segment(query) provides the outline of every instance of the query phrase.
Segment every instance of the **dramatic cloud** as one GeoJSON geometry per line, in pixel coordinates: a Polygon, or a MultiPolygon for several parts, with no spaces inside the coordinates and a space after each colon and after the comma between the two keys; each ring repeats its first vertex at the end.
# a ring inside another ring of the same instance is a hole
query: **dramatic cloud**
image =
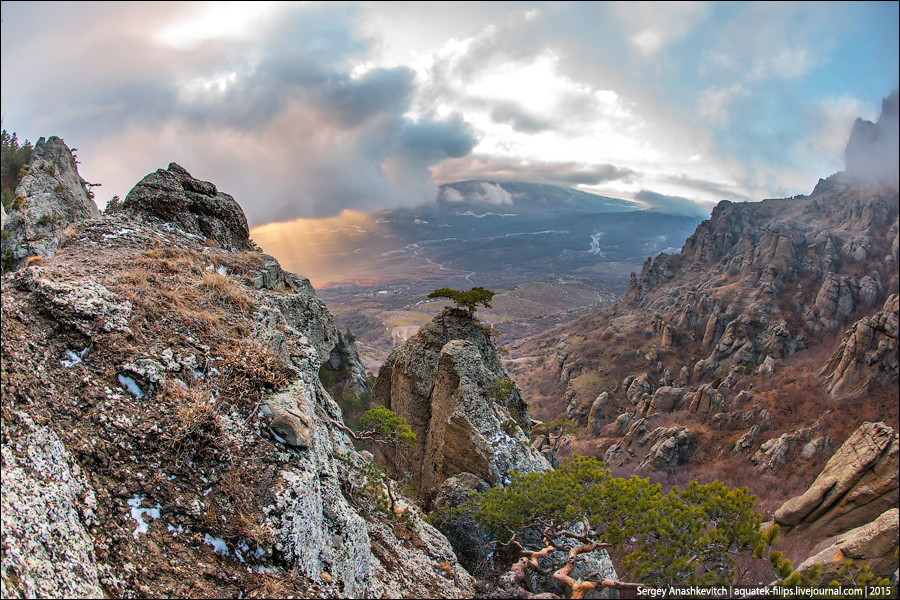
{"type": "Polygon", "coordinates": [[[239,199],[252,224],[433,202],[439,183],[471,179],[516,180],[574,186],[600,194],[630,198],[644,193],[709,202],[728,199],[757,199],[808,192],[818,179],[843,167],[842,148],[855,118],[876,119],[882,98],[898,83],[897,3],[528,3],[347,3],[3,3],[2,98],[5,128],[33,141],[39,136],[59,135],[78,148],[83,176],[101,184],[100,204],[114,194],[122,196],[145,174],[175,161],[239,199]]]}
{"type": "MultiPolygon", "coordinates": [[[[148,33],[138,37],[120,61],[107,64],[107,75],[88,86],[77,85],[82,73],[57,71],[53,84],[73,91],[67,95],[48,93],[46,81],[21,94],[21,101],[38,104],[41,113],[57,115],[55,127],[65,130],[70,142],[77,137],[83,162],[111,148],[141,143],[148,158],[158,156],[156,163],[139,171],[127,170],[128,188],[148,172],[173,160],[216,183],[241,201],[252,224],[304,216],[329,216],[348,208],[365,209],[429,202],[437,192],[428,167],[442,160],[466,155],[478,143],[471,126],[455,113],[442,118],[427,114],[414,121],[405,116],[415,91],[413,72],[408,68],[374,69],[358,77],[350,76],[349,59],[366,51],[370,43],[356,39],[350,31],[350,10],[343,7],[310,7],[283,15],[261,39],[216,41],[201,38],[172,48],[160,48],[148,33]],[[130,69],[160,54],[173,58],[144,69],[130,69]]],[[[75,46],[78,60],[87,64],[108,60],[102,44],[90,44],[86,35],[67,41],[75,46]]],[[[178,30],[168,29],[160,37],[178,42],[178,30]]]]}

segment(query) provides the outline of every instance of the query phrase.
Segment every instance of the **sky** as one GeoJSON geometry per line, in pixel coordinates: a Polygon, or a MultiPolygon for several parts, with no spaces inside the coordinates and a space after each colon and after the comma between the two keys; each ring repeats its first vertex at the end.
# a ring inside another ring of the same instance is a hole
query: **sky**
{"type": "Polygon", "coordinates": [[[174,161],[237,199],[252,225],[433,202],[439,184],[470,179],[515,180],[571,186],[681,214],[706,214],[718,200],[744,201],[809,193],[819,179],[844,168],[843,152],[856,117],[876,121],[884,98],[899,85],[898,3],[509,2],[423,3],[2,2],[2,126],[23,140],[58,135],[77,151],[81,176],[93,183],[100,208],[115,194],[123,197],[145,175],[174,161]]]}

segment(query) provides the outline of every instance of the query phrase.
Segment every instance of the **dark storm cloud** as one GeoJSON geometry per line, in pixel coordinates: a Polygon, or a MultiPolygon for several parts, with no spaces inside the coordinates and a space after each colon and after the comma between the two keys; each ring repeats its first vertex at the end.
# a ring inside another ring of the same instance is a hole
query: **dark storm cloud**
{"type": "MultiPolygon", "coordinates": [[[[82,163],[104,154],[107,163],[112,147],[145,144],[144,154],[158,161],[157,168],[175,160],[237,197],[253,225],[305,216],[330,216],[346,208],[363,210],[431,201],[436,193],[429,168],[435,162],[468,154],[477,142],[471,127],[456,114],[442,120],[427,115],[415,122],[405,117],[415,90],[415,76],[409,68],[375,69],[354,78],[349,67],[370,48],[371,41],[358,38],[350,28],[355,9],[348,5],[305,6],[287,11],[269,31],[252,39],[206,40],[184,47],[166,47],[153,37],[182,7],[174,6],[166,19],[151,5],[109,7],[109,13],[91,5],[82,13],[59,7],[71,19],[58,43],[83,70],[64,69],[62,60],[51,60],[42,55],[34,66],[49,69],[51,78],[40,77],[16,94],[4,84],[4,111],[9,106],[40,128],[40,135],[64,134],[68,142],[81,148],[82,163]],[[122,19],[149,24],[145,30],[121,30],[111,26],[122,19]],[[55,115],[51,122],[40,115],[55,115]]],[[[8,22],[3,25],[3,69],[18,69],[24,78],[30,72],[13,61],[7,49],[8,22]]],[[[34,6],[14,10],[13,21],[34,24],[34,6]]],[[[37,54],[26,35],[16,37],[25,55],[37,54]]],[[[129,187],[145,175],[145,171],[131,173],[129,187]]],[[[110,190],[123,196],[129,188],[110,190]]],[[[36,30],[37,43],[46,42],[36,30]]]]}
{"type": "Polygon", "coordinates": [[[633,197],[638,201],[646,205],[649,209],[668,214],[677,215],[709,218],[713,206],[701,203],[682,197],[665,195],[646,190],[642,190],[633,197]]]}

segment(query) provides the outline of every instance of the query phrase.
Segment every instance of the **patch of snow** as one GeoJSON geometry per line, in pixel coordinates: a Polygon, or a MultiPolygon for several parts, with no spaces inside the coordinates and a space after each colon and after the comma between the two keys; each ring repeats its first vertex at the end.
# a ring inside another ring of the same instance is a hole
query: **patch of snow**
{"type": "Polygon", "coordinates": [[[272,430],[271,426],[270,428],[268,428],[270,433],[272,434],[277,441],[283,444],[287,444],[287,441],[272,430]]]}
{"type": "Polygon", "coordinates": [[[138,385],[135,380],[129,377],[122,374],[118,374],[118,379],[122,385],[126,388],[128,392],[135,396],[137,399],[141,399],[145,395],[138,385]]]}
{"type": "Polygon", "coordinates": [[[227,275],[227,268],[223,265],[219,265],[219,266],[216,270],[220,275],[225,276],[227,275]]]}
{"type": "Polygon", "coordinates": [[[134,498],[126,502],[131,508],[131,516],[138,523],[133,535],[136,540],[139,534],[146,534],[149,527],[149,523],[145,522],[143,518],[145,515],[153,519],[159,519],[161,506],[157,504],[156,508],[140,508],[145,497],[135,494],[134,498]]]}
{"type": "Polygon", "coordinates": [[[135,231],[127,228],[124,228],[116,233],[112,234],[103,234],[103,239],[114,239],[126,234],[135,231]]]}
{"type": "Polygon", "coordinates": [[[81,362],[83,357],[87,353],[88,349],[86,346],[81,352],[77,353],[70,350],[66,350],[66,358],[59,360],[63,367],[69,368],[81,362]]]}
{"type": "Polygon", "coordinates": [[[230,556],[230,552],[227,545],[223,539],[214,537],[207,533],[205,534],[204,543],[213,547],[216,552],[221,554],[225,556],[230,556]]]}

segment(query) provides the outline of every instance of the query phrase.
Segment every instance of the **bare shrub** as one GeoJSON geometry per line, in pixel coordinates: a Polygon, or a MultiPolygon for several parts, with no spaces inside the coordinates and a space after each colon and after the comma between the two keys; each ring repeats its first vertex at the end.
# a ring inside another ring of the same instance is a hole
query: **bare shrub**
{"type": "Polygon", "coordinates": [[[222,378],[219,388],[221,392],[220,398],[225,399],[237,408],[243,409],[254,405],[262,393],[285,388],[293,375],[285,359],[273,353],[268,349],[251,340],[241,339],[219,349],[223,357],[222,378]]]}

